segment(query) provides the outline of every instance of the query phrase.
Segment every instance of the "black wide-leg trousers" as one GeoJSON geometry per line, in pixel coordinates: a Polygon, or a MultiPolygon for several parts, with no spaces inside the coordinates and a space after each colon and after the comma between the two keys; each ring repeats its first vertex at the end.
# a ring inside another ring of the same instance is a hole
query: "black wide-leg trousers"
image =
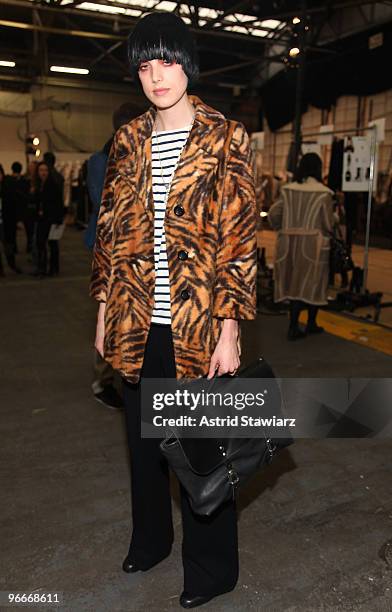
{"type": "MultiPolygon", "coordinates": [[[[128,556],[143,569],[147,569],[158,562],[170,553],[173,540],[173,528],[168,466],[158,447],[161,439],[141,438],[140,383],[132,384],[123,380],[124,400],[127,431],[131,462],[131,484],[133,531],[128,556]]],[[[183,535],[182,550],[184,577],[184,590],[193,595],[209,595],[233,589],[238,579],[238,553],[237,520],[235,501],[230,501],[222,506],[210,517],[201,517],[192,511],[186,494],[180,484],[183,535]]],[[[141,374],[141,378],[176,378],[173,344],[170,325],[161,325],[152,323],[150,327],[141,374]]]]}

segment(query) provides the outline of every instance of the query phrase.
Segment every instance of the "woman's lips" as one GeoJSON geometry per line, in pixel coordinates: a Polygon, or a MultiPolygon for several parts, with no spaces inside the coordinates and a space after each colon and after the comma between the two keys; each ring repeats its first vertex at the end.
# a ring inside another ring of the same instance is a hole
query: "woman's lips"
{"type": "Polygon", "coordinates": [[[162,95],[166,94],[169,90],[168,88],[163,88],[161,89],[152,90],[154,94],[159,96],[162,95]]]}

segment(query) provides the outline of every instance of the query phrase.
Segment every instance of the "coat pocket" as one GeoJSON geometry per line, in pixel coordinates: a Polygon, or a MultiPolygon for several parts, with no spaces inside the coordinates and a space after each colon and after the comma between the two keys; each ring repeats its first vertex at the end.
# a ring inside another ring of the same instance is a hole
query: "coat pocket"
{"type": "Polygon", "coordinates": [[[287,258],[289,251],[290,241],[288,236],[280,232],[279,231],[277,237],[276,250],[275,263],[277,264],[283,262],[287,258]]]}

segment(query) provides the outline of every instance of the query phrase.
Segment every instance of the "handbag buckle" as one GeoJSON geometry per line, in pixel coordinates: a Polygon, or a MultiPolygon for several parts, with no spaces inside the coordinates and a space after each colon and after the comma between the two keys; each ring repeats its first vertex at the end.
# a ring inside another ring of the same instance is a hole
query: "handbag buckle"
{"type": "Polygon", "coordinates": [[[269,438],[266,438],[266,444],[268,451],[270,455],[270,459],[272,459],[273,455],[277,448],[276,444],[269,438]]]}
{"type": "Polygon", "coordinates": [[[231,466],[229,467],[228,465],[228,479],[229,483],[233,486],[237,484],[239,481],[240,480],[238,475],[231,466]]]}

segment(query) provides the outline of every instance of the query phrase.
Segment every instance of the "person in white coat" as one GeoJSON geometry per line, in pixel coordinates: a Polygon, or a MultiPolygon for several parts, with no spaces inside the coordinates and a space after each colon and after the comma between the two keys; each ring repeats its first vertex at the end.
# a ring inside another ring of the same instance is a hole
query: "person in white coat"
{"type": "Polygon", "coordinates": [[[274,267],[274,298],[276,302],[290,300],[290,322],[287,339],[292,340],[303,338],[308,334],[320,333],[325,330],[316,323],[318,307],[326,304],[329,270],[330,234],[334,225],[332,191],[322,183],[322,161],[316,153],[304,154],[299,164],[296,180],[284,186],[279,199],[269,210],[268,219],[272,228],[278,231],[274,267]],[[300,328],[298,323],[300,313],[306,307],[308,311],[308,319],[305,331],[300,328]]]}

